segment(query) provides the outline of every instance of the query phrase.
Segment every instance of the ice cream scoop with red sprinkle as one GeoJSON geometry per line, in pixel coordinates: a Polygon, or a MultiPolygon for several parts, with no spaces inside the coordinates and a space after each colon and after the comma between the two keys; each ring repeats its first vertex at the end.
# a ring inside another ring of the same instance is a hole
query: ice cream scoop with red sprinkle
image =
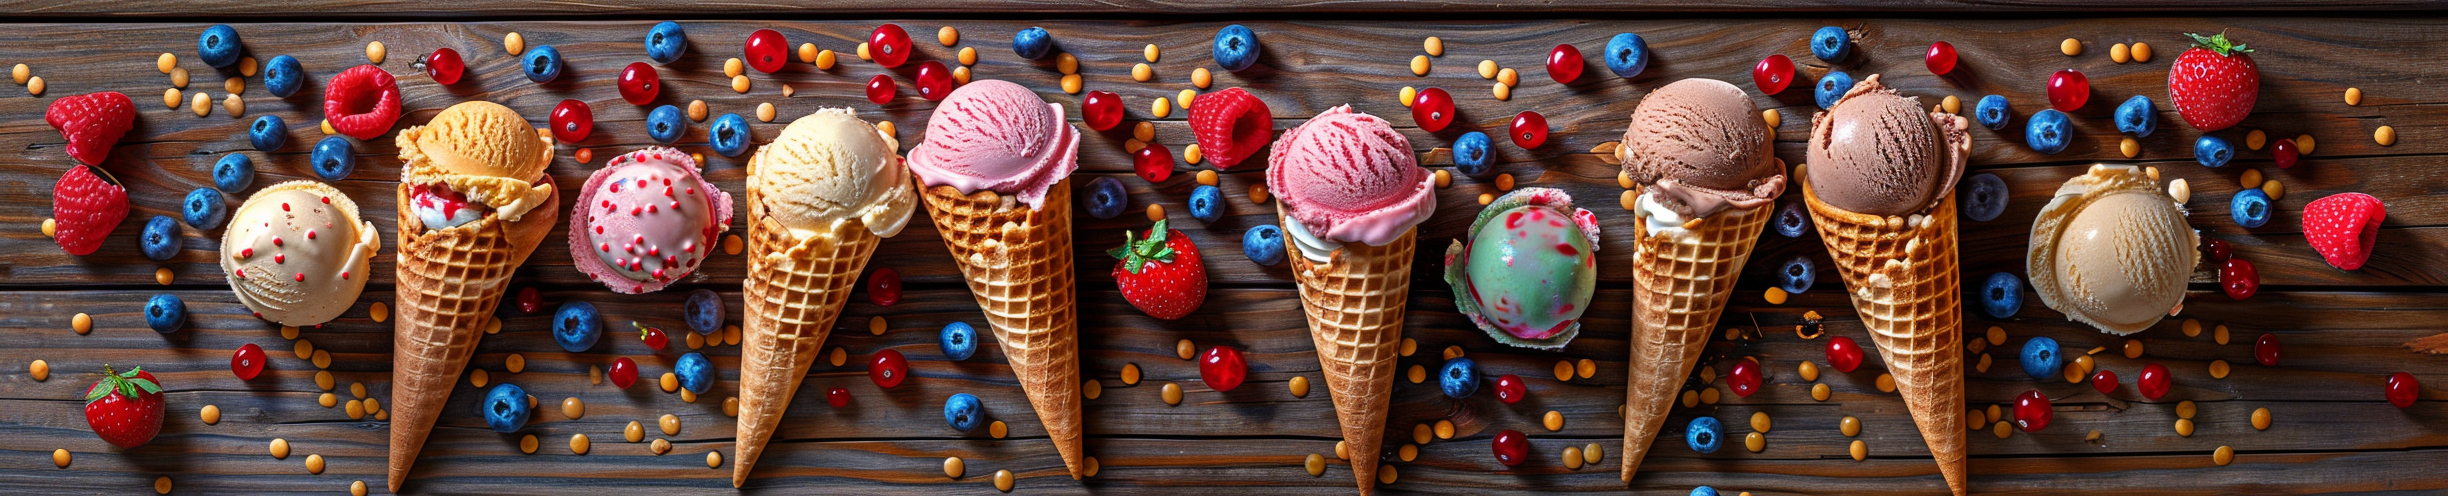
{"type": "Polygon", "coordinates": [[[733,212],[731,197],[700,176],[696,162],[687,154],[671,148],[651,147],[615,157],[591,176],[582,190],[571,219],[569,236],[574,264],[583,272],[617,292],[631,294],[653,292],[692,273],[714,249],[721,233],[728,230],[733,212]]]}
{"type": "Polygon", "coordinates": [[[1481,211],[1464,240],[1457,240],[1446,250],[1446,281],[1454,288],[1457,308],[1498,342],[1535,349],[1560,349],[1578,334],[1579,320],[1594,295],[1598,230],[1593,213],[1572,206],[1570,197],[1561,190],[1546,188],[1524,188],[1503,196],[1481,211]]]}
{"type": "Polygon", "coordinates": [[[290,181],[258,191],[234,211],[223,235],[220,262],[240,302],[261,318],[289,326],[313,326],[333,320],[355,303],[370,277],[371,258],[381,249],[380,235],[372,224],[361,220],[356,204],[337,188],[315,181],[290,181]]]}

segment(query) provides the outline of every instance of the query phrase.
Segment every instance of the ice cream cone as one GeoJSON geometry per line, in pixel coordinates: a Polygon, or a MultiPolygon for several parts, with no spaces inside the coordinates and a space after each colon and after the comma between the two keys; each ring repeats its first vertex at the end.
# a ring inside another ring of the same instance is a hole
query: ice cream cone
{"type": "MultiPolygon", "coordinates": [[[[418,216],[405,207],[398,210],[399,237],[396,274],[397,298],[389,457],[389,486],[395,493],[405,479],[509,284],[513,273],[552,230],[559,214],[555,208],[536,208],[514,222],[491,216],[453,227],[428,230],[418,216]]],[[[397,205],[408,205],[411,186],[403,184],[398,189],[397,205]]],[[[556,189],[545,199],[545,205],[559,205],[556,189]]]]}
{"type": "Polygon", "coordinates": [[[1966,410],[1961,342],[1961,301],[1955,201],[1951,193],[1924,214],[1882,217],[1845,210],[1823,203],[1813,189],[1807,171],[1799,175],[1813,222],[1828,249],[1862,322],[1868,328],[1913,418],[1953,494],[1967,494],[1967,432],[1962,413],[1966,410]]]}
{"type": "Polygon", "coordinates": [[[827,232],[799,237],[777,220],[766,216],[757,189],[749,189],[748,275],[744,283],[745,311],[734,486],[743,485],[802,383],[811,364],[818,361],[822,346],[881,238],[855,219],[844,219],[827,232]]]}
{"type": "Polygon", "coordinates": [[[1621,475],[1629,483],[1660,430],[1674,402],[1714,329],[1761,231],[1774,213],[1770,206],[1743,209],[1729,209],[1666,233],[1652,232],[1645,221],[1635,221],[1636,291],[1621,475]]]}
{"type": "Polygon", "coordinates": [[[1042,201],[1043,209],[1029,207],[1016,196],[982,190],[966,196],[948,184],[924,188],[920,198],[983,310],[1013,370],[1074,480],[1084,476],[1084,455],[1071,225],[1068,179],[1053,184],[1042,201]]]}
{"type": "Polygon", "coordinates": [[[1301,299],[1360,493],[1365,496],[1373,493],[1390,396],[1397,370],[1398,349],[1406,308],[1417,234],[1414,228],[1381,247],[1349,242],[1333,252],[1326,263],[1317,263],[1297,254],[1287,258],[1300,290],[1301,299]]]}

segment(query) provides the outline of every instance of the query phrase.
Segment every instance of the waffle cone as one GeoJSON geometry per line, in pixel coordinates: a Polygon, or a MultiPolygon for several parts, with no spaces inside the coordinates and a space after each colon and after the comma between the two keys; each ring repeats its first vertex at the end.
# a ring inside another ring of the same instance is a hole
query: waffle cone
{"type": "MultiPolygon", "coordinates": [[[[558,214],[557,208],[536,208],[514,223],[490,216],[454,227],[428,231],[414,213],[404,207],[398,211],[399,236],[396,278],[397,291],[388,480],[392,492],[399,490],[506,290],[511,275],[553,230],[558,214]]],[[[400,185],[396,204],[409,205],[410,186],[400,185]]],[[[547,205],[558,205],[558,189],[546,198],[547,205]]]]}
{"type": "Polygon", "coordinates": [[[951,186],[926,187],[921,195],[925,207],[973,292],[1025,393],[1074,479],[1082,478],[1085,471],[1071,225],[1070,190],[1067,179],[1051,187],[1039,210],[1018,202],[1017,197],[983,190],[966,196],[951,186]]]}
{"type": "Polygon", "coordinates": [[[1867,215],[1822,203],[1805,179],[1802,189],[1814,222],[1850,294],[1853,305],[1874,341],[1953,495],[1966,495],[1968,471],[1963,359],[1961,352],[1961,299],[1957,238],[1957,213],[1952,193],[1920,219],[1867,215]]]}
{"type": "Polygon", "coordinates": [[[1727,210],[1667,235],[1649,232],[1646,221],[1636,220],[1635,261],[1637,286],[1629,372],[1621,477],[1628,483],[1647,453],[1712,333],[1767,220],[1774,215],[1770,206],[1727,210]]]}
{"type": "Polygon", "coordinates": [[[745,312],[739,392],[739,410],[733,481],[736,488],[744,483],[782,419],[812,364],[820,359],[822,346],[881,238],[855,219],[835,223],[830,230],[801,237],[776,219],[766,216],[758,190],[748,191],[750,229],[747,237],[748,271],[743,286],[745,312]]]}
{"type": "Polygon", "coordinates": [[[1376,481],[1385,422],[1397,369],[1398,349],[1408,299],[1417,232],[1415,228],[1382,247],[1350,243],[1333,252],[1328,263],[1315,263],[1295,252],[1289,258],[1323,372],[1334,405],[1351,466],[1361,495],[1371,495],[1376,481]]]}

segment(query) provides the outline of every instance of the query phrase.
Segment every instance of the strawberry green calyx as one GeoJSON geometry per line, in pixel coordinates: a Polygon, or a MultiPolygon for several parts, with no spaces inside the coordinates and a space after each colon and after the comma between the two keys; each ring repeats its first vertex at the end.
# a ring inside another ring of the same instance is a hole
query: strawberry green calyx
{"type": "Polygon", "coordinates": [[[143,372],[140,366],[125,372],[117,372],[110,366],[106,364],[100,385],[89,390],[85,398],[89,404],[106,397],[114,391],[133,401],[144,393],[158,394],[162,392],[161,387],[153,381],[138,376],[143,372]]]}
{"type": "Polygon", "coordinates": [[[1168,233],[1167,222],[1159,219],[1154,225],[1145,239],[1138,239],[1135,232],[1125,230],[1125,245],[1107,250],[1108,255],[1124,261],[1123,265],[1132,275],[1141,273],[1145,264],[1152,262],[1170,263],[1174,261],[1176,252],[1167,242],[1168,233]]]}
{"type": "Polygon", "coordinates": [[[2231,56],[2243,53],[2253,53],[2252,49],[2241,43],[2234,43],[2226,37],[2225,32],[2223,31],[2217,34],[2206,37],[2195,33],[2185,33],[2188,37],[2192,39],[2195,46],[2207,49],[2224,56],[2231,56]]]}

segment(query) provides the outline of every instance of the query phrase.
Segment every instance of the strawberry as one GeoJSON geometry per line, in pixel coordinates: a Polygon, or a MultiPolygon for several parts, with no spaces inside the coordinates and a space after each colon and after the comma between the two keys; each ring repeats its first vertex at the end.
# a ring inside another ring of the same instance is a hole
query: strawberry
{"type": "Polygon", "coordinates": [[[2181,54],[2169,70],[2169,98],[2172,105],[2187,123],[2204,132],[2218,131],[2238,124],[2253,108],[2257,99],[2259,76],[2257,67],[2249,55],[2252,51],[2243,44],[2230,42],[2223,33],[2207,37],[2188,33],[2196,45],[2181,54]]]}
{"type": "Polygon", "coordinates": [[[126,190],[104,170],[98,167],[79,165],[70,168],[55,186],[53,194],[53,216],[56,222],[55,241],[70,254],[80,256],[90,254],[98,250],[107,236],[130,214],[130,202],[126,190]]]}
{"type": "Polygon", "coordinates": [[[125,372],[116,372],[106,365],[102,379],[89,388],[86,394],[85,418],[99,438],[123,448],[137,448],[151,441],[161,430],[165,409],[163,389],[152,375],[138,367],[125,372]]]}
{"type": "Polygon", "coordinates": [[[1144,239],[1136,238],[1134,232],[1125,231],[1125,245],[1109,250],[1108,254],[1121,260],[1112,271],[1127,302],[1156,318],[1170,320],[1186,316],[1202,304],[1207,291],[1206,273],[1196,245],[1178,230],[1168,230],[1165,221],[1158,221],[1148,232],[1144,239]]]}
{"type": "Polygon", "coordinates": [[[2327,263],[2342,270],[2356,270],[2363,266],[2372,253],[2380,225],[2386,217],[2386,207],[2375,197],[2361,193],[2341,193],[2316,200],[2307,204],[2303,211],[2302,228],[2309,245],[2324,257],[2327,263]]]}
{"type": "Polygon", "coordinates": [[[130,98],[120,92],[101,92],[61,98],[51,103],[45,113],[45,121],[60,132],[66,140],[66,153],[85,165],[100,165],[118,141],[132,128],[136,115],[136,110],[130,98]]]}
{"type": "Polygon", "coordinates": [[[1189,122],[1202,153],[1219,170],[1228,169],[1252,156],[1272,139],[1272,115],[1266,104],[1241,88],[1231,88],[1222,91],[1199,96],[1193,100],[1190,110],[1189,122]]]}

